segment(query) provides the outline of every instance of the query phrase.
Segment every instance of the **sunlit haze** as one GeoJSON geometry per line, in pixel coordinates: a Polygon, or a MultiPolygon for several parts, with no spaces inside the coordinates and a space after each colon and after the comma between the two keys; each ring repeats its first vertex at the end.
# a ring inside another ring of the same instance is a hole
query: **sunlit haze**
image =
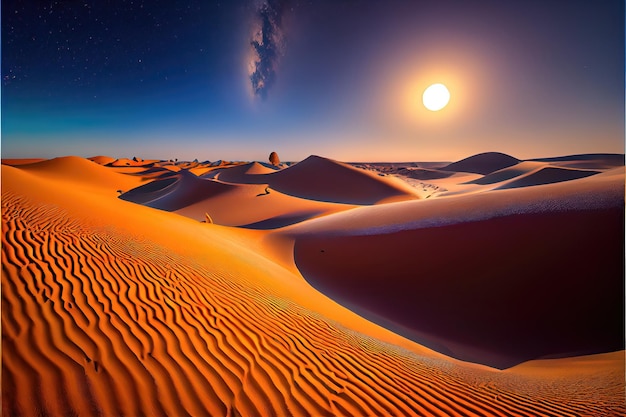
{"type": "Polygon", "coordinates": [[[62,155],[202,159],[266,160],[270,151],[278,151],[282,160],[302,160],[312,153],[346,161],[397,161],[454,160],[485,151],[497,151],[524,158],[596,152],[624,153],[624,5],[623,1],[527,2],[483,2],[479,3],[408,1],[296,1],[170,2],[78,2],[27,2],[3,0],[2,49],[2,157],[52,157],[62,155]],[[426,87],[436,83],[445,84],[452,98],[442,111],[429,111],[421,101],[426,87]]]}

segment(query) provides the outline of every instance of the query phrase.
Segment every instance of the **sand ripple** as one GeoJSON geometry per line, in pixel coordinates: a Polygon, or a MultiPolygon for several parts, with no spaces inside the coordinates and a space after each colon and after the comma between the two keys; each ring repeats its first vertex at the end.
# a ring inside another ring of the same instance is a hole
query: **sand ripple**
{"type": "Polygon", "coordinates": [[[347,415],[380,416],[407,415],[504,415],[624,415],[623,380],[613,384],[581,380],[579,387],[555,382],[551,389],[540,389],[532,377],[503,373],[422,356],[346,328],[294,302],[250,276],[228,272],[221,259],[199,262],[119,229],[96,227],[83,218],[74,217],[61,207],[33,201],[5,192],[2,197],[2,407],[5,416],[70,416],[74,415],[135,416],[238,416],[347,415]]]}

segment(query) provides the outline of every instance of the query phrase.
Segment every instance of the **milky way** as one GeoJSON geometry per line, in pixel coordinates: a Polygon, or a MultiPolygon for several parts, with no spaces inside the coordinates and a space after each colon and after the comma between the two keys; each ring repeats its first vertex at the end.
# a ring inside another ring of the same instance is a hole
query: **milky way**
{"type": "Polygon", "coordinates": [[[248,72],[253,94],[262,98],[266,98],[269,90],[275,81],[279,62],[285,51],[285,37],[283,25],[283,16],[286,9],[287,1],[283,0],[265,0],[256,9],[255,16],[250,44],[252,51],[248,64],[248,72]]]}

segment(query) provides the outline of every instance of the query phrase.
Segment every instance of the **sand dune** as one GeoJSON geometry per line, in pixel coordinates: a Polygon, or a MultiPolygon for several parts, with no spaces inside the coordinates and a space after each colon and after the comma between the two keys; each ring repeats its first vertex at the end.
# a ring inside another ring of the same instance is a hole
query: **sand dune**
{"type": "Polygon", "coordinates": [[[75,184],[91,188],[101,188],[112,194],[116,193],[118,190],[125,191],[138,186],[142,179],[119,173],[99,165],[86,159],[75,156],[66,156],[25,165],[21,165],[20,169],[33,174],[61,180],[70,180],[75,184]]]}
{"type": "Polygon", "coordinates": [[[115,160],[108,163],[109,166],[116,167],[147,167],[152,165],[160,161],[154,160],[144,160],[140,158],[135,158],[131,159],[125,158],[121,158],[115,160]]]}
{"type": "MultiPolygon", "coordinates": [[[[623,196],[623,169],[564,183],[489,192],[493,200],[487,207],[478,194],[357,207],[297,198],[272,189],[269,195],[246,197],[264,185],[226,184],[199,178],[183,169],[170,184],[156,180],[127,194],[156,193],[154,201],[185,209],[203,202],[189,203],[213,187],[228,187],[205,200],[237,213],[240,201],[267,210],[277,205],[280,218],[314,205],[337,212],[271,233],[205,224],[186,217],[119,199],[114,191],[121,178],[143,182],[142,175],[125,175],[80,158],[61,158],[33,167],[2,166],[2,414],[9,416],[53,415],[248,416],[534,415],[625,415],[624,352],[585,357],[529,362],[501,371],[444,356],[379,326],[338,305],[308,285],[293,265],[294,237],[298,259],[301,247],[331,230],[349,235],[369,233],[377,221],[383,227],[411,224],[411,233],[421,230],[434,236],[369,248],[359,242],[359,262],[367,264],[380,253],[386,256],[395,248],[413,258],[425,260],[414,269],[436,279],[429,290],[448,280],[445,296],[460,301],[466,325],[488,308],[465,299],[481,282],[451,282],[445,268],[468,269],[508,248],[511,254],[526,253],[529,241],[544,246],[555,242],[556,228],[571,245],[557,250],[551,264],[558,264],[565,250],[581,240],[549,218],[551,203],[544,199],[548,236],[547,243],[533,241],[534,227],[514,232],[503,246],[495,243],[511,228],[488,223],[492,243],[471,241],[473,222],[449,224],[447,239],[434,228],[416,228],[407,218],[427,223],[429,217],[453,218],[486,206],[492,214],[518,206],[527,207],[546,189],[566,207],[575,203],[587,208],[572,215],[592,216],[596,224],[581,220],[591,239],[599,233],[616,233],[606,229],[612,214],[596,219],[602,206],[610,212],[617,190],[623,196]],[[427,251],[440,247],[441,262],[436,269],[427,251]],[[462,259],[451,258],[451,247],[459,249],[462,259]]],[[[552,324],[570,323],[564,313],[586,312],[586,303],[608,296],[598,288],[612,289],[610,280],[603,280],[603,266],[594,263],[605,242],[597,239],[588,257],[574,256],[593,279],[576,286],[560,286],[562,300],[554,301],[565,311],[548,311],[539,299],[538,305],[552,324]],[[586,289],[588,296],[569,306],[564,299],[586,289]]],[[[567,330],[586,332],[614,304],[605,298],[606,306],[567,330]]],[[[532,276],[534,281],[521,299],[533,302],[543,291],[551,295],[556,289],[532,276]]],[[[502,297],[503,286],[484,289],[500,302],[515,302],[515,296],[502,297]]],[[[398,285],[393,267],[380,272],[390,290],[398,285]]],[[[595,327],[599,343],[609,330],[595,327]]],[[[365,289],[362,280],[351,289],[362,294],[365,289]]],[[[450,314],[429,317],[444,324],[450,314]]],[[[419,291],[411,291],[413,298],[428,303],[419,291]]],[[[334,256],[344,247],[334,247],[324,254],[334,256]]],[[[371,184],[367,181],[357,175],[354,184],[371,184]]],[[[348,236],[327,242],[333,246],[348,236]]],[[[511,265],[524,267],[517,257],[511,265]]],[[[496,331],[512,332],[506,325],[496,331]]],[[[468,333],[457,323],[460,335],[468,333]]]]}
{"type": "Polygon", "coordinates": [[[488,152],[469,157],[453,163],[440,169],[444,171],[465,172],[475,173],[485,175],[504,168],[517,164],[519,160],[506,154],[495,152],[488,152]]]}
{"type": "Polygon", "coordinates": [[[609,169],[621,166],[624,166],[625,160],[624,154],[580,154],[578,155],[571,155],[558,157],[534,159],[531,161],[535,161],[554,164],[558,164],[558,166],[565,166],[573,168],[588,169],[609,169]]]}
{"type": "Polygon", "coordinates": [[[270,168],[257,162],[246,164],[226,169],[221,169],[214,171],[209,174],[209,177],[214,178],[218,177],[220,181],[243,184],[269,184],[268,178],[266,174],[270,174],[276,172],[276,169],[270,168]]]}
{"type": "Polygon", "coordinates": [[[546,166],[546,164],[539,162],[524,161],[517,164],[493,172],[476,179],[466,182],[469,184],[473,184],[488,185],[510,180],[515,178],[535,172],[546,166]]]}
{"type": "Polygon", "coordinates": [[[624,202],[623,176],[613,175],[544,186],[414,202],[404,202],[374,207],[364,207],[294,226],[282,232],[295,237],[295,260],[304,277],[321,291],[358,312],[414,340],[455,357],[502,368],[545,355],[567,356],[623,349],[623,224],[624,202]]]}
{"type": "Polygon", "coordinates": [[[532,161],[524,161],[510,167],[499,170],[468,182],[470,184],[488,185],[502,183],[496,188],[501,189],[535,186],[567,181],[583,178],[597,174],[601,171],[586,169],[579,169],[567,167],[553,166],[545,163],[532,161]]]}
{"type": "Polygon", "coordinates": [[[88,158],[87,159],[97,163],[101,165],[107,165],[112,163],[116,161],[116,158],[111,157],[107,156],[99,155],[100,156],[95,156],[88,158]]]}
{"type": "Polygon", "coordinates": [[[235,186],[220,182],[211,180],[201,179],[187,171],[181,171],[180,173],[164,179],[160,179],[141,186],[121,195],[120,198],[124,200],[147,205],[147,206],[168,211],[174,211],[191,205],[203,199],[221,194],[232,190],[235,186]]]}
{"type": "Polygon", "coordinates": [[[358,169],[346,164],[317,156],[311,156],[306,159],[294,165],[270,175],[271,179],[269,183],[271,187],[283,193],[302,198],[348,204],[373,204],[395,200],[405,200],[418,198],[415,191],[404,183],[391,177],[382,177],[366,170],[358,169]]]}
{"type": "Polygon", "coordinates": [[[353,208],[351,205],[317,201],[299,198],[284,194],[274,190],[269,191],[265,185],[228,184],[231,188],[228,193],[208,195],[196,202],[182,207],[174,212],[184,216],[201,221],[205,218],[205,213],[209,214],[215,223],[222,225],[235,226],[256,229],[271,229],[278,228],[316,217],[353,208]]]}
{"type": "Polygon", "coordinates": [[[598,171],[553,167],[545,167],[524,176],[522,176],[499,187],[500,189],[534,186],[574,180],[594,175],[600,173],[598,171]]]}
{"type": "MultiPolygon", "coordinates": [[[[152,168],[136,175],[154,179],[154,180],[120,195],[121,199],[163,210],[175,212],[198,221],[205,221],[205,215],[209,214],[215,224],[237,226],[255,229],[263,229],[278,228],[322,215],[348,209],[354,206],[342,204],[322,202],[294,197],[270,189],[264,184],[229,183],[205,177],[199,178],[187,170],[183,170],[175,174],[169,171],[164,172],[163,168],[152,168]]],[[[250,171],[250,166],[244,165],[226,169],[222,171],[236,170],[229,178],[241,175],[256,175],[245,173],[250,171]]]]}

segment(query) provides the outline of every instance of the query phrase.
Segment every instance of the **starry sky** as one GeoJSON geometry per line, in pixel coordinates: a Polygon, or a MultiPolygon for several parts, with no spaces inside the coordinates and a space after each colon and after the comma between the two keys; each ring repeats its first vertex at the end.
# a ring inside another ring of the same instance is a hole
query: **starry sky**
{"type": "Polygon", "coordinates": [[[312,153],[345,161],[451,161],[485,151],[503,151],[521,159],[593,152],[624,153],[624,3],[620,0],[439,1],[411,0],[237,0],[227,1],[99,0],[2,0],[1,157],[52,157],[64,155],[194,159],[266,160],[272,150],[283,160],[302,160],[312,153]],[[421,102],[422,91],[432,83],[444,83],[452,93],[449,105],[439,112],[426,111],[421,102]]]}

